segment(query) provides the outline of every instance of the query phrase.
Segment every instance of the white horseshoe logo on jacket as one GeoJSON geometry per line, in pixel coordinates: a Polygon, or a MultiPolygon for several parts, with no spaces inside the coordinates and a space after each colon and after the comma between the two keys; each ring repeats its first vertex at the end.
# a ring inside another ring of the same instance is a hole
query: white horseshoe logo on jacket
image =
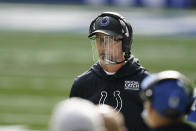
{"type": "MultiPolygon", "coordinates": [[[[120,91],[117,90],[113,92],[113,95],[116,100],[116,105],[115,110],[120,111],[122,108],[122,100],[120,96],[120,91]]],[[[99,101],[99,104],[105,104],[105,101],[107,97],[107,92],[106,91],[102,91],[101,93],[101,97],[99,101]]]]}
{"type": "Polygon", "coordinates": [[[113,94],[116,100],[117,104],[115,108],[115,110],[120,111],[122,107],[122,100],[120,96],[120,91],[117,90],[113,92],[113,94]]]}
{"type": "Polygon", "coordinates": [[[106,97],[107,99],[107,92],[106,91],[102,91],[101,93],[101,97],[99,101],[99,104],[104,104],[105,102],[106,97]]]}

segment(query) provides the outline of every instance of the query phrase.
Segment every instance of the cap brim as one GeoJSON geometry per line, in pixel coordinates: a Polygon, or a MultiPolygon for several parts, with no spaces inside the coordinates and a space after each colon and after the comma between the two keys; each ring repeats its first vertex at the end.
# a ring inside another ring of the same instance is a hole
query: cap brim
{"type": "Polygon", "coordinates": [[[103,34],[115,36],[119,34],[116,33],[108,30],[96,30],[89,35],[87,36],[90,37],[91,37],[97,33],[103,33],[103,34]]]}

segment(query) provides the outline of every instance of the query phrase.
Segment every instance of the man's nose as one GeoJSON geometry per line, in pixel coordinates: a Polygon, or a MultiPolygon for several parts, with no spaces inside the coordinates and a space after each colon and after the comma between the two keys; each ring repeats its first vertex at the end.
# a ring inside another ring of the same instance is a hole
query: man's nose
{"type": "Polygon", "coordinates": [[[102,43],[104,43],[104,41],[105,43],[104,38],[99,38],[99,42],[102,43]]]}

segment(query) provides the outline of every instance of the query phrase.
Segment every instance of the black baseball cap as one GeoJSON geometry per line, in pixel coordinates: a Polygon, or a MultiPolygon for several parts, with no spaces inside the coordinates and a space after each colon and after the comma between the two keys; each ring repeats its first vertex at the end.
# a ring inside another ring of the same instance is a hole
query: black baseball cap
{"type": "Polygon", "coordinates": [[[90,28],[89,32],[89,36],[87,37],[91,37],[97,33],[102,33],[113,36],[119,35],[123,35],[124,31],[122,28],[121,22],[117,19],[110,16],[106,16],[102,17],[98,17],[95,21],[90,28]]]}

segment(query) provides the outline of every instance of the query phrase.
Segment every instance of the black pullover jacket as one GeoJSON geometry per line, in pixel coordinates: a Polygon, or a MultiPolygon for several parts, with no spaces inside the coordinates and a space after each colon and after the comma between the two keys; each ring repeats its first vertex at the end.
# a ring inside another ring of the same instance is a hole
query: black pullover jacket
{"type": "Polygon", "coordinates": [[[149,74],[143,67],[139,65],[138,60],[132,56],[114,75],[107,75],[101,66],[99,62],[93,65],[90,69],[79,76],[75,79],[71,90],[70,97],[79,97],[90,100],[91,101],[96,104],[107,104],[113,107],[118,111],[120,111],[123,113],[125,120],[126,127],[127,127],[129,131],[147,131],[148,129],[146,125],[144,123],[141,117],[141,113],[143,110],[143,103],[140,98],[139,95],[140,89],[141,91],[140,85],[141,81],[149,74]]]}

